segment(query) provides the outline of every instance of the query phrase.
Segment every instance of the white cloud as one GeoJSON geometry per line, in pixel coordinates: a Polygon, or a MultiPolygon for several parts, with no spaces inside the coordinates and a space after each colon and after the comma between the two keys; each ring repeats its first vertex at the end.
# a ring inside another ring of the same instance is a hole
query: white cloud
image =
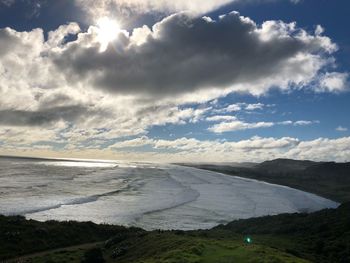
{"type": "Polygon", "coordinates": [[[89,0],[75,0],[77,4],[83,8],[88,14],[88,16],[93,17],[110,16],[116,13],[119,15],[123,15],[126,16],[131,14],[140,13],[152,13],[156,12],[167,13],[172,13],[182,11],[191,11],[196,14],[202,14],[216,9],[219,7],[234,1],[235,0],[194,0],[190,1],[184,0],[171,1],[163,0],[101,0],[97,1],[89,0]]]}
{"type": "MultiPolygon", "coordinates": [[[[192,138],[181,138],[174,140],[160,140],[150,139],[145,136],[139,139],[130,140],[125,142],[119,142],[110,147],[120,153],[122,147],[139,147],[147,145],[153,147],[148,156],[152,156],[160,161],[175,162],[173,161],[186,162],[197,161],[220,162],[225,162],[240,161],[244,162],[251,161],[262,161],[277,158],[307,159],[318,161],[328,161],[332,160],[341,162],[350,161],[350,137],[346,137],[337,139],[327,139],[321,138],[308,141],[300,141],[299,139],[287,137],[277,138],[270,138],[252,137],[251,139],[234,142],[232,141],[202,141],[192,138]],[[159,153],[163,149],[171,150],[176,152],[170,153],[159,153]]],[[[134,153],[136,155],[140,157],[144,154],[134,153]]]]}
{"type": "Polygon", "coordinates": [[[61,25],[60,27],[53,31],[50,31],[48,34],[48,40],[46,44],[53,49],[61,47],[66,43],[64,43],[65,37],[67,37],[69,35],[74,35],[78,34],[81,30],[79,25],[76,23],[71,23],[67,25],[61,25]]]}
{"type": "Polygon", "coordinates": [[[224,112],[234,112],[239,111],[243,108],[241,108],[241,104],[232,104],[228,106],[225,108],[221,110],[224,112]]]}
{"type": "Polygon", "coordinates": [[[296,87],[300,88],[314,81],[318,76],[318,72],[331,63],[330,54],[336,51],[337,47],[328,37],[317,35],[312,35],[301,29],[296,28],[296,24],[288,24],[278,21],[267,21],[260,27],[248,18],[242,17],[234,12],[220,17],[219,21],[209,22],[201,18],[193,18],[184,13],[172,15],[153,26],[152,30],[143,28],[143,40],[138,32],[137,39],[128,33],[120,33],[119,38],[104,52],[100,53],[100,44],[96,37],[96,28],[91,27],[87,33],[80,33],[77,41],[68,45],[52,58],[60,71],[64,72],[71,85],[79,84],[120,94],[130,94],[149,97],[167,97],[175,95],[194,100],[193,91],[212,93],[215,97],[232,92],[244,92],[256,95],[264,94],[274,87],[286,90],[296,87]]]}
{"type": "Polygon", "coordinates": [[[26,146],[36,143],[40,141],[45,142],[52,142],[61,143],[63,142],[60,138],[57,132],[57,128],[58,130],[62,124],[57,125],[49,128],[43,129],[39,127],[32,127],[29,129],[26,127],[20,127],[10,126],[0,127],[0,142],[4,143],[5,145],[9,146],[11,145],[15,147],[26,146]]]}
{"type": "Polygon", "coordinates": [[[294,124],[292,125],[299,126],[303,126],[315,124],[319,124],[321,122],[317,121],[309,121],[302,120],[294,122],[294,124]]]}
{"type": "Polygon", "coordinates": [[[245,108],[246,110],[251,111],[255,110],[259,110],[263,109],[265,105],[261,103],[258,103],[254,104],[248,104],[245,108]]]}
{"type": "Polygon", "coordinates": [[[349,131],[348,130],[348,128],[340,126],[339,125],[336,129],[336,131],[343,132],[349,131]]]}
{"type": "MultiPolygon", "coordinates": [[[[88,18],[94,20],[104,16],[113,17],[120,17],[125,20],[138,14],[148,14],[152,13],[163,14],[169,14],[184,11],[188,11],[195,15],[202,15],[215,10],[228,4],[243,2],[247,2],[247,0],[190,0],[192,1],[184,0],[169,1],[167,0],[101,0],[97,1],[91,0],[75,0],[76,4],[82,8],[86,13],[88,18]]],[[[261,2],[273,2],[273,0],[249,0],[248,3],[261,2]]],[[[296,5],[300,0],[288,0],[296,5]]],[[[12,0],[4,0],[8,2],[12,0]]]]}
{"type": "Polygon", "coordinates": [[[318,35],[319,35],[323,34],[325,30],[321,25],[317,25],[315,30],[315,34],[318,35]]]}
{"type": "Polygon", "coordinates": [[[278,124],[283,125],[292,125],[295,123],[293,121],[289,120],[285,121],[283,121],[278,123],[278,124]]]}
{"type": "MultiPolygon", "coordinates": [[[[49,141],[64,144],[66,150],[79,149],[96,140],[96,148],[117,138],[147,134],[149,128],[156,125],[196,123],[215,113],[215,109],[188,105],[207,102],[233,92],[243,92],[255,95],[266,94],[271,88],[278,87],[283,90],[299,89],[321,77],[319,71],[326,71],[337,46],[326,36],[311,34],[291,24],[273,21],[258,25],[251,20],[236,13],[227,14],[216,21],[192,17],[184,12],[167,17],[153,26],[136,29],[132,32],[121,31],[118,37],[105,52],[101,52],[96,27],[92,26],[84,33],[76,23],[64,25],[49,33],[46,41],[42,28],[26,32],[19,32],[9,28],[0,29],[0,142],[7,147],[24,147],[38,142],[49,141]],[[77,34],[77,39],[67,42],[68,34],[77,34]]],[[[266,122],[248,123],[225,117],[226,124],[217,124],[217,131],[271,127],[274,123],[266,122]]],[[[258,109],[265,106],[259,104],[228,105],[226,112],[258,109]]],[[[341,89],[334,79],[337,73],[328,73],[327,81],[328,92],[341,89]]]]}
{"type": "Polygon", "coordinates": [[[241,103],[237,103],[231,104],[223,108],[215,109],[214,111],[217,113],[227,113],[243,111],[252,111],[261,110],[267,107],[270,107],[275,106],[270,104],[266,105],[262,103],[256,103],[248,104],[250,103],[239,102],[241,103]]]}
{"type": "MultiPolygon", "coordinates": [[[[92,27],[86,32],[78,33],[78,40],[68,43],[63,42],[66,34],[75,34],[79,32],[79,26],[73,23],[49,33],[49,40],[45,43],[42,30],[21,33],[8,29],[3,29],[1,35],[1,54],[5,55],[0,66],[0,70],[4,72],[3,85],[25,85],[31,94],[36,87],[38,95],[40,88],[50,89],[60,87],[74,90],[83,87],[88,93],[93,89],[127,95],[142,96],[175,96],[181,103],[197,101],[200,97],[209,100],[236,91],[243,91],[258,95],[266,93],[269,89],[276,86],[282,89],[289,89],[296,85],[303,86],[315,78],[318,71],[328,63],[328,57],[322,57],[324,52],[334,52],[336,47],[329,38],[318,35],[311,35],[293,25],[281,22],[269,21],[258,27],[254,22],[235,13],[220,17],[220,21],[208,22],[202,19],[191,18],[184,14],[173,15],[156,24],[152,29],[135,29],[133,33],[120,33],[119,38],[106,51],[101,53],[96,28],[92,27]],[[265,57],[264,47],[270,49],[269,58],[265,57]],[[178,56],[177,51],[184,47],[183,56],[178,56]],[[243,56],[241,61],[237,61],[237,51],[243,56]],[[249,54],[254,54],[253,65],[251,59],[249,54]],[[251,37],[243,39],[247,32],[251,37]],[[255,59],[260,59],[262,63],[255,63],[255,59]],[[226,57],[226,62],[222,61],[222,57],[226,57]],[[6,53],[10,46],[12,51],[6,53]],[[197,93],[189,93],[195,89],[197,93]],[[241,38],[241,43],[235,40],[241,38]],[[176,78],[181,73],[182,78],[176,78]],[[246,48],[253,47],[252,51],[246,48]],[[289,50],[284,53],[280,50],[289,50]],[[164,51],[163,55],[158,53],[164,51]],[[232,39],[226,36],[231,35],[232,39]],[[215,38],[215,42],[210,41],[215,38]],[[237,71],[239,66],[239,76],[237,71]]],[[[323,80],[333,90],[342,88],[334,79],[335,73],[323,80]]],[[[247,110],[259,107],[263,105],[247,105],[247,110]]],[[[239,110],[237,106],[229,110],[239,110]]]]}
{"type": "Polygon", "coordinates": [[[349,90],[349,81],[348,83],[349,78],[349,74],[347,73],[341,73],[333,72],[331,73],[327,73],[320,77],[319,83],[315,90],[319,92],[341,92],[347,90],[349,90]]]}
{"type": "Polygon", "coordinates": [[[206,118],[205,120],[209,122],[226,121],[231,121],[236,120],[236,117],[235,116],[223,115],[214,115],[216,116],[211,116],[206,118]]]}
{"type": "Polygon", "coordinates": [[[315,124],[319,124],[319,121],[307,121],[303,120],[292,122],[294,121],[287,120],[289,121],[275,122],[262,122],[250,123],[239,120],[234,119],[233,121],[226,121],[216,124],[208,128],[209,131],[217,133],[220,133],[236,131],[252,129],[265,128],[272,127],[276,125],[286,125],[303,126],[315,124]]]}
{"type": "Polygon", "coordinates": [[[154,144],[154,141],[145,136],[141,136],[143,137],[136,138],[131,140],[121,141],[109,146],[109,148],[114,149],[122,148],[137,147],[154,144]]]}
{"type": "Polygon", "coordinates": [[[250,129],[265,128],[274,126],[274,122],[265,122],[249,123],[237,120],[233,120],[235,121],[228,122],[224,122],[217,124],[213,125],[212,127],[208,128],[209,131],[217,133],[221,133],[233,131],[245,130],[250,129]]]}

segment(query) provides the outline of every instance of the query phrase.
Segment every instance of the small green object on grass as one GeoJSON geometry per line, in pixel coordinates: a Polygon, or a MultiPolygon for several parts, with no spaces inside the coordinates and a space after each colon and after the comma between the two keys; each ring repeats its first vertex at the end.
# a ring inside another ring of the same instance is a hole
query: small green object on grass
{"type": "Polygon", "coordinates": [[[244,238],[245,243],[250,244],[252,243],[252,238],[248,236],[244,238]]]}

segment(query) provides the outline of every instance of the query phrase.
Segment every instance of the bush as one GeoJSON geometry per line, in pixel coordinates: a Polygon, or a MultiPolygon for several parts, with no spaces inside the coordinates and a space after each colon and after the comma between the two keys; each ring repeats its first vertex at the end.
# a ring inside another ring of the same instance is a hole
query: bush
{"type": "Polygon", "coordinates": [[[103,257],[103,254],[101,249],[99,248],[94,248],[85,252],[83,260],[82,259],[81,263],[104,263],[105,261],[103,257]]]}

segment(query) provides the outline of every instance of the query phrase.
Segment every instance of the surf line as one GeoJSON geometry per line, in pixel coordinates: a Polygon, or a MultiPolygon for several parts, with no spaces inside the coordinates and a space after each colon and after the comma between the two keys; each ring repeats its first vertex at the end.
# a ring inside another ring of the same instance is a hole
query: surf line
{"type": "Polygon", "coordinates": [[[46,207],[30,210],[20,213],[22,215],[28,215],[40,212],[53,210],[56,209],[60,208],[63,206],[68,206],[81,204],[85,204],[95,202],[100,198],[102,197],[114,195],[122,192],[126,190],[124,189],[120,190],[117,190],[100,194],[84,197],[74,199],[67,202],[63,202],[56,205],[46,207]]]}

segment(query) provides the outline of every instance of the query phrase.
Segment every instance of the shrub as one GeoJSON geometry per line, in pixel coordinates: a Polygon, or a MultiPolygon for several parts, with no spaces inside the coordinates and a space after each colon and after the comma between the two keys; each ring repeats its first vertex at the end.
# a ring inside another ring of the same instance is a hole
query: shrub
{"type": "Polygon", "coordinates": [[[103,254],[101,249],[99,248],[94,248],[85,252],[84,257],[81,262],[82,263],[104,263],[105,261],[103,257],[103,254]]]}

